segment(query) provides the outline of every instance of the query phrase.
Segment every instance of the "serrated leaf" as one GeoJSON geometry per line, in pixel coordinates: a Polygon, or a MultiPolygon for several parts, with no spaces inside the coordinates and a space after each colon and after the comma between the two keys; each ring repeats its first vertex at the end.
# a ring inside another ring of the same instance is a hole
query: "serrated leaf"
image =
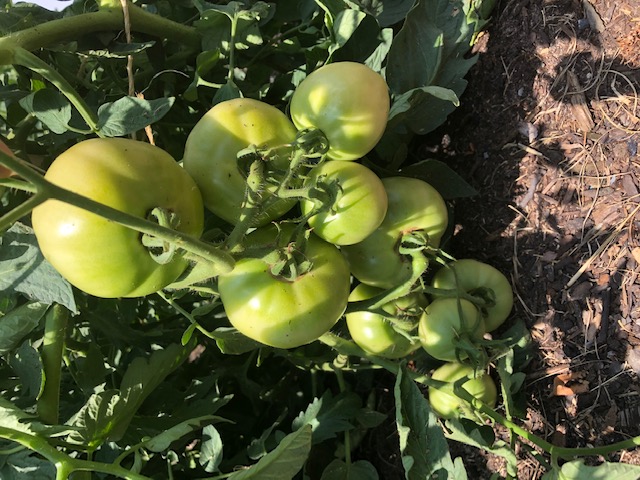
{"type": "Polygon", "coordinates": [[[478,425],[469,420],[464,420],[460,421],[454,420],[447,420],[447,438],[481,449],[502,457],[507,461],[507,467],[509,472],[513,474],[517,471],[517,459],[515,454],[504,441],[495,439],[495,436],[491,427],[484,425],[478,425]]]}
{"type": "Polygon", "coordinates": [[[312,429],[310,425],[304,425],[304,426],[283,438],[277,447],[272,451],[263,457],[254,465],[244,470],[236,472],[227,478],[231,480],[246,480],[250,479],[263,480],[281,480],[287,478],[293,478],[302,468],[307,460],[311,448],[312,440],[312,429]]]}
{"type": "Polygon", "coordinates": [[[49,305],[39,302],[31,302],[20,306],[0,318],[0,353],[5,353],[9,352],[18,346],[27,335],[37,327],[40,321],[48,309],[49,305]]]}
{"type": "Polygon", "coordinates": [[[331,394],[328,390],[321,398],[315,398],[312,403],[308,405],[307,409],[299,414],[292,424],[292,429],[297,429],[306,424],[313,426],[313,443],[316,444],[328,439],[333,438],[339,433],[353,429],[353,421],[360,410],[361,404],[360,397],[354,393],[343,393],[333,398],[331,394]]]}
{"type": "Polygon", "coordinates": [[[84,443],[94,448],[109,440],[116,441],[122,438],[135,414],[144,401],[166,377],[181,365],[192,349],[192,344],[185,347],[173,344],[164,349],[156,351],[148,358],[138,357],[131,362],[124,375],[119,390],[109,390],[93,394],[82,408],[70,419],[69,424],[78,428],[70,437],[68,441],[84,443]]]}
{"type": "Polygon", "coordinates": [[[222,353],[230,355],[240,355],[266,346],[245,336],[236,329],[232,327],[218,327],[210,334],[215,340],[218,347],[222,353]]]}
{"type": "MultiPolygon", "coordinates": [[[[41,358],[37,350],[28,342],[24,342],[21,346],[12,353],[8,360],[11,367],[20,379],[21,393],[25,398],[34,402],[39,396],[43,389],[45,380],[41,358]]],[[[0,337],[3,335],[0,331],[0,337]]]]}
{"type": "Polygon", "coordinates": [[[206,472],[211,473],[219,471],[219,467],[223,457],[223,443],[220,435],[216,428],[212,425],[208,425],[203,430],[202,444],[200,450],[199,462],[201,466],[203,466],[206,472]]]}
{"type": "Polygon", "coordinates": [[[3,480],[22,480],[26,479],[33,480],[52,480],[56,478],[56,469],[53,463],[41,457],[33,451],[25,449],[5,457],[0,465],[0,478],[3,480]]]}
{"type": "Polygon", "coordinates": [[[265,429],[259,437],[252,440],[247,450],[247,455],[253,460],[257,460],[267,454],[268,450],[266,444],[269,438],[271,437],[274,430],[284,419],[288,412],[286,408],[271,426],[265,429]]]}
{"type": "Polygon", "coordinates": [[[402,169],[402,174],[407,176],[421,179],[433,186],[445,199],[451,199],[474,196],[479,193],[470,185],[456,172],[445,163],[434,159],[427,159],[402,169]]]}
{"type": "Polygon", "coordinates": [[[452,461],[444,434],[438,423],[436,415],[432,411],[428,402],[415,383],[401,368],[397,376],[394,391],[396,407],[396,423],[398,429],[402,462],[407,480],[415,480],[429,478],[445,478],[467,480],[467,475],[460,458],[452,461]]]}
{"type": "Polygon", "coordinates": [[[68,129],[68,124],[71,119],[72,113],[71,103],[60,93],[56,90],[46,88],[37,91],[23,98],[19,101],[20,105],[28,112],[33,114],[54,133],[59,134],[65,133],[68,129]]]}
{"type": "Polygon", "coordinates": [[[369,461],[361,460],[354,462],[348,465],[342,460],[336,459],[327,466],[323,472],[321,480],[378,480],[379,476],[374,466],[369,461]]]}
{"type": "Polygon", "coordinates": [[[558,479],[567,480],[605,480],[609,479],[624,480],[637,480],[640,476],[640,466],[628,464],[605,462],[597,466],[589,466],[585,465],[583,460],[576,460],[563,464],[559,472],[555,471],[549,472],[543,476],[543,480],[554,480],[558,479]]]}
{"type": "Polygon", "coordinates": [[[40,423],[35,416],[28,413],[20,409],[12,403],[4,398],[0,396],[0,425],[4,428],[31,435],[46,436],[50,437],[63,435],[68,433],[72,430],[63,426],[51,426],[40,423]]]}
{"type": "Polygon", "coordinates": [[[160,120],[170,109],[175,101],[174,97],[161,98],[152,100],[148,100],[127,96],[120,99],[114,102],[101,105],[98,110],[98,123],[100,132],[105,136],[110,137],[124,136],[144,128],[160,120]]]}
{"type": "Polygon", "coordinates": [[[214,415],[208,415],[189,419],[163,431],[159,434],[145,441],[145,448],[153,452],[161,452],[169,448],[170,445],[175,441],[201,427],[204,422],[208,422],[216,418],[214,415]]]}
{"type": "Polygon", "coordinates": [[[16,223],[0,237],[0,290],[7,293],[20,292],[31,298],[47,304],[59,303],[74,313],[78,312],[71,286],[43,257],[32,229],[20,223],[16,223]]]}

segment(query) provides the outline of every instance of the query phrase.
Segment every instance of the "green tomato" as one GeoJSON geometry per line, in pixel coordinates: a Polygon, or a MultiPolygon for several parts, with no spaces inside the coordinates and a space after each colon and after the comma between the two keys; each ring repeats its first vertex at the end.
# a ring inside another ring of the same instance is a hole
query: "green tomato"
{"type": "MultiPolygon", "coordinates": [[[[158,264],[141,241],[141,234],[83,209],[55,200],[49,200],[34,209],[32,215],[33,228],[42,252],[47,260],[73,285],[91,295],[108,298],[144,296],[157,291],[171,283],[186,269],[188,262],[178,254],[168,264],[158,264]]],[[[143,142],[120,138],[86,140],[73,146],[56,158],[44,176],[47,180],[59,186],[129,214],[144,218],[154,207],[160,207],[178,215],[180,231],[199,237],[203,229],[203,208],[201,196],[195,183],[184,169],[167,153],[159,148],[143,142]]]]}
{"type": "MultiPolygon", "coordinates": [[[[352,340],[367,353],[391,359],[403,358],[420,347],[420,341],[411,339],[394,329],[390,321],[381,314],[369,311],[358,311],[344,315],[352,340]]],[[[419,293],[414,293],[385,304],[382,308],[390,317],[410,322],[410,314],[417,320],[427,302],[425,296],[419,293]],[[418,316],[414,315],[419,312],[418,316]]],[[[354,302],[371,298],[385,291],[365,284],[359,284],[350,294],[349,301],[354,302]]],[[[407,335],[411,335],[411,331],[406,331],[407,335]]]]}
{"type": "Polygon", "coordinates": [[[386,127],[390,105],[388,87],[383,77],[363,64],[351,62],[338,62],[325,65],[309,74],[296,88],[291,99],[290,112],[294,124],[300,130],[316,128],[322,131],[329,141],[328,157],[337,160],[352,160],[359,159],[373,149],[380,139],[386,127]]]}
{"type": "Polygon", "coordinates": [[[435,188],[420,179],[405,177],[390,177],[382,180],[388,199],[388,207],[386,215],[380,226],[360,243],[343,247],[342,251],[348,260],[352,273],[360,282],[383,288],[394,288],[410,278],[412,273],[410,260],[399,253],[398,247],[403,234],[413,231],[421,231],[427,235],[432,246],[437,247],[447,227],[448,215],[446,204],[435,188]]]}
{"type": "MultiPolygon", "coordinates": [[[[202,193],[205,207],[216,215],[234,225],[238,223],[245,197],[246,180],[240,171],[237,160],[237,153],[251,145],[262,147],[273,147],[290,143],[296,138],[296,129],[286,115],[274,107],[258,100],[243,98],[238,98],[219,103],[209,110],[196,124],[187,138],[183,161],[184,167],[195,180],[202,193]]],[[[273,202],[269,207],[261,211],[253,226],[263,225],[283,215],[295,205],[295,200],[285,199],[274,199],[273,194],[276,187],[270,184],[263,193],[263,201],[273,202]]],[[[288,165],[288,158],[280,157],[273,162],[276,169],[286,169],[288,165]]]]}
{"type": "MultiPolygon", "coordinates": [[[[348,245],[360,242],[373,232],[382,222],[387,211],[387,195],[382,182],[373,171],[360,164],[351,162],[326,162],[312,170],[306,182],[307,186],[314,185],[319,179],[326,183],[337,181],[340,189],[336,200],[330,209],[319,213],[311,217],[308,221],[315,234],[327,241],[336,245],[348,245]]],[[[308,216],[315,208],[314,202],[305,199],[301,204],[302,213],[308,216]]]]}
{"type": "Polygon", "coordinates": [[[462,384],[462,388],[474,397],[492,408],[496,405],[497,397],[497,387],[492,378],[484,372],[475,372],[471,366],[453,362],[444,364],[434,371],[430,378],[449,383],[441,388],[429,387],[428,392],[429,401],[432,409],[439,417],[450,419],[464,417],[473,418],[471,414],[471,408],[468,403],[458,397],[454,392],[453,384],[462,378],[469,377],[467,381],[462,384]]]}
{"type": "Polygon", "coordinates": [[[487,331],[490,332],[502,325],[509,315],[513,306],[513,292],[509,281],[499,270],[488,264],[472,259],[460,259],[439,270],[433,278],[432,286],[436,288],[449,289],[454,289],[458,287],[465,292],[485,298],[489,301],[489,306],[482,310],[487,331]],[[456,286],[456,277],[458,282],[456,286]]]}
{"type": "MultiPolygon", "coordinates": [[[[311,234],[304,253],[305,257],[312,265],[311,269],[292,281],[279,278],[273,274],[269,265],[263,258],[243,258],[237,261],[235,268],[230,273],[219,276],[218,287],[221,300],[230,322],[236,329],[249,338],[270,346],[287,349],[311,343],[329,330],[343,314],[347,304],[349,293],[350,276],[347,264],[336,247],[311,234]]],[[[287,236],[278,235],[275,227],[263,227],[247,236],[246,244],[250,246],[268,246],[273,250],[287,245],[281,240],[287,236]]],[[[290,233],[290,228],[283,228],[284,233],[290,233]]]]}
{"type": "Polygon", "coordinates": [[[480,340],[486,332],[484,321],[474,304],[463,299],[441,297],[434,300],[426,307],[425,314],[421,317],[418,330],[421,344],[425,351],[434,358],[444,361],[454,361],[466,357],[465,353],[457,349],[459,339],[464,336],[471,341],[480,340]]]}

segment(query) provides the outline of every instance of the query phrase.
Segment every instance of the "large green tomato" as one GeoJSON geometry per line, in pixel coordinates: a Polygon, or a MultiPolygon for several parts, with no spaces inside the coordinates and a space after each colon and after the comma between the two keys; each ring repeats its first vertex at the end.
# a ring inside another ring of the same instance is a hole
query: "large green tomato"
{"type": "MultiPolygon", "coordinates": [[[[184,169],[167,153],[159,148],[143,142],[120,138],[86,140],[73,146],[56,158],[45,175],[46,180],[62,187],[129,214],[144,218],[156,206],[177,214],[179,218],[178,230],[199,237],[203,232],[203,208],[201,196],[195,183],[184,169]]],[[[34,209],[32,219],[34,231],[45,258],[73,285],[89,294],[106,298],[143,296],[160,290],[175,280],[187,268],[188,262],[178,254],[167,264],[158,264],[142,244],[140,233],[112,222],[93,213],[56,200],[49,200],[34,209]]]]}
{"type": "MultiPolygon", "coordinates": [[[[348,245],[360,242],[373,232],[382,222],[386,214],[388,202],[386,193],[382,182],[373,171],[360,164],[351,162],[336,162],[332,161],[324,163],[313,169],[306,182],[307,185],[314,185],[319,179],[327,183],[332,182],[338,182],[340,189],[336,200],[330,209],[317,214],[311,217],[308,222],[317,235],[329,242],[338,245],[348,245]]],[[[312,201],[306,200],[301,202],[302,214],[307,215],[312,213],[315,207],[312,201]]]]}
{"type": "Polygon", "coordinates": [[[386,127],[390,105],[388,88],[384,78],[363,64],[351,62],[338,62],[325,65],[309,74],[296,88],[291,99],[290,112],[294,124],[300,129],[316,128],[322,131],[329,141],[328,157],[337,160],[352,160],[359,159],[373,149],[380,139],[386,127]]]}
{"type": "Polygon", "coordinates": [[[484,321],[479,311],[473,303],[463,299],[438,297],[426,307],[425,314],[421,317],[418,330],[421,343],[425,351],[434,358],[444,361],[453,361],[467,356],[462,350],[458,351],[457,347],[459,339],[464,336],[471,341],[480,340],[486,332],[484,321]]]}
{"type": "Polygon", "coordinates": [[[453,384],[462,378],[469,377],[467,381],[462,384],[462,388],[474,397],[493,409],[497,399],[497,388],[495,383],[489,375],[483,372],[475,372],[471,366],[453,362],[442,365],[432,373],[430,378],[449,383],[441,388],[429,387],[428,392],[429,401],[433,411],[442,418],[450,418],[471,417],[471,408],[468,403],[458,397],[454,392],[453,384]]]}
{"type": "Polygon", "coordinates": [[[488,307],[482,309],[485,323],[488,332],[495,330],[508,318],[513,306],[513,292],[509,281],[501,272],[491,265],[472,259],[460,259],[439,270],[434,277],[432,283],[433,287],[445,289],[454,289],[458,287],[465,292],[482,297],[486,296],[490,303],[488,307]]]}
{"type": "MultiPolygon", "coordinates": [[[[347,325],[353,341],[362,348],[365,352],[387,358],[393,359],[402,358],[419,348],[421,344],[417,339],[411,339],[395,330],[389,320],[379,313],[368,311],[357,311],[345,315],[347,325]]],[[[414,293],[384,305],[382,309],[391,317],[410,322],[412,314],[417,321],[427,301],[421,293],[414,293]]],[[[352,292],[349,297],[350,303],[371,298],[385,291],[365,284],[359,284],[352,292]]],[[[408,331],[407,335],[412,335],[412,331],[408,331]]]]}
{"type": "Polygon", "coordinates": [[[380,226],[360,243],[343,247],[342,251],[349,262],[353,275],[363,283],[383,288],[394,288],[410,278],[412,272],[410,259],[403,257],[397,249],[403,234],[415,231],[420,231],[427,235],[432,246],[437,247],[447,227],[448,215],[446,204],[435,188],[420,179],[405,177],[390,177],[382,180],[388,199],[388,208],[385,218],[380,226]]]}
{"type": "MultiPolygon", "coordinates": [[[[313,265],[310,270],[292,281],[279,278],[272,273],[271,266],[261,258],[245,258],[238,260],[232,272],[219,276],[218,286],[221,300],[231,324],[244,335],[264,344],[279,348],[293,348],[312,342],[325,333],[336,323],[345,311],[349,294],[350,275],[347,264],[336,247],[313,235],[306,244],[305,257],[313,265]]],[[[269,246],[273,249],[286,246],[285,236],[277,236],[277,230],[272,227],[262,227],[246,237],[246,246],[269,246]]],[[[284,232],[289,233],[290,229],[284,228],[284,232]]]]}
{"type": "MultiPolygon", "coordinates": [[[[273,147],[290,143],[296,138],[296,129],[286,115],[273,106],[257,100],[245,98],[239,98],[222,102],[211,108],[196,124],[187,138],[183,159],[184,167],[195,180],[202,193],[206,208],[221,218],[233,224],[238,223],[241,213],[241,208],[245,198],[246,180],[238,167],[237,156],[238,152],[251,145],[259,147],[273,147]]],[[[272,205],[261,211],[253,226],[263,225],[283,215],[295,205],[295,200],[276,199],[272,205]]],[[[274,186],[268,186],[263,193],[263,201],[274,200],[273,196],[274,186]]],[[[275,168],[287,169],[288,158],[280,157],[275,163],[275,168]]]]}

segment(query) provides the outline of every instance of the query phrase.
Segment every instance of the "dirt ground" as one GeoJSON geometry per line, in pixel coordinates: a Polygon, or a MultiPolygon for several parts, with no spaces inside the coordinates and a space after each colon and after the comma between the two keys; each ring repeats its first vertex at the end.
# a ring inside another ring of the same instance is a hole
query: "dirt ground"
{"type": "MultiPolygon", "coordinates": [[[[528,413],[523,422],[533,432],[559,445],[574,447],[607,444],[640,434],[640,213],[640,105],[640,0],[503,0],[498,3],[491,23],[476,46],[480,58],[468,76],[469,83],[460,107],[440,130],[423,144],[424,155],[447,160],[481,194],[456,202],[456,222],[460,225],[450,250],[491,263],[511,277],[517,297],[514,314],[526,320],[540,353],[529,367],[525,389],[528,399],[528,413]]],[[[500,468],[501,462],[482,456],[469,461],[477,472],[469,478],[487,478],[500,468]]],[[[519,478],[535,479],[543,475],[535,460],[522,456],[519,478]]],[[[640,463],[640,450],[611,456],[607,460],[640,463]]]]}

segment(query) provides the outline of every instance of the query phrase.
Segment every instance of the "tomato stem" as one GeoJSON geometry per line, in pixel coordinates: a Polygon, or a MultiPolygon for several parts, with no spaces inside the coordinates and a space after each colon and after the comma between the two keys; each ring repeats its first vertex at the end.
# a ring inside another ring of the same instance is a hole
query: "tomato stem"
{"type": "MultiPolygon", "coordinates": [[[[107,30],[119,30],[123,28],[124,18],[122,8],[107,8],[99,11],[71,16],[49,21],[30,28],[11,33],[0,39],[0,51],[17,47],[32,51],[71,39],[76,39],[85,34],[107,30]]],[[[170,39],[198,49],[201,41],[200,35],[195,28],[187,26],[148,12],[132,3],[128,4],[132,30],[162,38],[170,39]]]]}
{"type": "Polygon", "coordinates": [[[49,424],[57,424],[59,416],[60,387],[62,360],[65,344],[66,330],[69,312],[64,306],[55,303],[46,314],[44,339],[41,352],[45,381],[42,393],[37,403],[38,414],[42,421],[49,424]]]}

